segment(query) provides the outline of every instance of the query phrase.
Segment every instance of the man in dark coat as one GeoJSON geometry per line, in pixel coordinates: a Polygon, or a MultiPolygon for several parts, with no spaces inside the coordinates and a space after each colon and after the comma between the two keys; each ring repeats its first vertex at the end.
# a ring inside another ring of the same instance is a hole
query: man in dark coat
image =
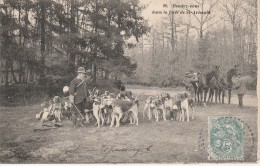
{"type": "Polygon", "coordinates": [[[75,127],[76,120],[80,119],[84,119],[85,115],[85,108],[86,100],[88,96],[87,85],[85,77],[86,73],[89,77],[90,73],[85,71],[84,67],[79,67],[77,73],[78,71],[78,76],[72,80],[70,85],[69,92],[70,96],[69,97],[72,104],[72,106],[71,110],[73,115],[72,114],[72,118],[74,117],[75,120],[73,122],[74,127],[75,127]]]}

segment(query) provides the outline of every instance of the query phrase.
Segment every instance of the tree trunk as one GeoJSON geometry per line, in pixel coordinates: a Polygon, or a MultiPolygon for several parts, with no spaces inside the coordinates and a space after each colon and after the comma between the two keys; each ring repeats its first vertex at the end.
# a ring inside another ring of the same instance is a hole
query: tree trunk
{"type": "Polygon", "coordinates": [[[9,73],[8,69],[9,69],[8,61],[6,59],[5,68],[5,86],[8,86],[9,82],[8,81],[9,77],[9,73]]]}
{"type": "Polygon", "coordinates": [[[109,71],[105,70],[104,69],[105,75],[105,79],[109,79],[109,73],[110,75],[109,71]]]}
{"type": "Polygon", "coordinates": [[[96,65],[93,61],[92,66],[92,78],[93,84],[96,84],[96,65]]]}
{"type": "MultiPolygon", "coordinates": [[[[45,35],[46,31],[45,30],[46,12],[45,2],[44,1],[40,1],[41,15],[41,23],[40,21],[41,27],[41,58],[40,60],[42,65],[45,66],[45,44],[46,46],[45,35]]],[[[44,67],[43,69],[42,67],[41,76],[41,77],[45,77],[44,67]]]]}
{"type": "MultiPolygon", "coordinates": [[[[96,66],[95,61],[97,54],[97,46],[95,43],[92,56],[91,60],[92,58],[92,78],[93,84],[96,84],[96,66]]],[[[95,20],[94,25],[94,31],[96,35],[97,33],[97,23],[95,20]]],[[[97,13],[97,0],[95,0],[95,13],[97,13]]]]}
{"type": "Polygon", "coordinates": [[[11,67],[11,73],[13,77],[14,83],[17,84],[18,82],[14,74],[14,68],[12,64],[11,67]]]}
{"type": "MultiPolygon", "coordinates": [[[[71,3],[71,7],[70,12],[71,12],[70,25],[70,33],[72,34],[76,33],[77,29],[76,31],[76,18],[75,20],[76,15],[75,11],[76,5],[76,0],[71,0],[70,3],[71,3]]],[[[76,57],[74,52],[72,51],[70,51],[69,56],[69,68],[68,66],[69,71],[67,72],[71,73],[75,71],[75,65],[76,57]]],[[[74,50],[74,46],[70,46],[73,48],[74,50]]]]}
{"type": "Polygon", "coordinates": [[[13,62],[12,60],[11,69],[11,73],[13,77],[13,79],[16,85],[18,83],[14,73],[13,66],[13,62]]]}
{"type": "MultiPolygon", "coordinates": [[[[187,25],[187,28],[185,42],[185,58],[184,56],[185,63],[187,63],[188,49],[188,45],[189,35],[190,25],[187,25]]],[[[185,70],[187,69],[186,67],[185,70]]]]}

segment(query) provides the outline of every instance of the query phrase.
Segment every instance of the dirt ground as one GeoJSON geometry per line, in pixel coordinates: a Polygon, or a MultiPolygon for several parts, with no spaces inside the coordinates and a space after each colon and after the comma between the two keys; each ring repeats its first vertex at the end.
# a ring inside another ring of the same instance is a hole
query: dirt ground
{"type": "Polygon", "coordinates": [[[35,119],[35,114],[41,110],[39,105],[24,107],[18,107],[8,108],[0,107],[0,162],[3,163],[108,163],[177,163],[220,162],[229,162],[227,161],[209,161],[207,149],[208,143],[208,116],[238,116],[242,118],[245,124],[244,130],[245,134],[244,151],[244,160],[235,162],[255,162],[257,158],[256,154],[257,148],[257,102],[256,95],[252,94],[245,96],[245,106],[242,108],[238,108],[235,94],[232,99],[232,104],[209,104],[205,107],[196,104],[195,113],[195,119],[188,122],[179,122],[169,120],[165,122],[145,119],[141,118],[145,100],[148,95],[154,95],[158,93],[167,91],[172,94],[178,93],[179,91],[170,89],[130,87],[135,94],[139,94],[140,107],[139,122],[139,126],[126,124],[116,128],[110,128],[106,126],[97,129],[93,124],[89,124],[84,127],[73,129],[71,121],[65,120],[62,127],[45,131],[34,132],[34,129],[39,125],[39,121],[35,119]]]}

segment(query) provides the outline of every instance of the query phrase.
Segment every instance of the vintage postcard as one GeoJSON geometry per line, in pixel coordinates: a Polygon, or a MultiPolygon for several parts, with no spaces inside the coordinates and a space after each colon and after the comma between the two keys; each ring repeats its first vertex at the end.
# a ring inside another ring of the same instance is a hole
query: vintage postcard
{"type": "Polygon", "coordinates": [[[107,164],[199,164],[203,163],[218,164],[256,164],[259,159],[259,94],[259,41],[258,24],[259,20],[257,0],[17,0],[0,0],[0,164],[107,164]]]}

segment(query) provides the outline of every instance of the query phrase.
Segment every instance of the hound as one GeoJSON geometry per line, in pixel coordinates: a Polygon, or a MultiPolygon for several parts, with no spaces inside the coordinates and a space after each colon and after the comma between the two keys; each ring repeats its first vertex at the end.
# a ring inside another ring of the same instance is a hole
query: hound
{"type": "Polygon", "coordinates": [[[186,112],[187,122],[189,122],[190,117],[189,106],[191,106],[192,110],[192,119],[194,119],[194,99],[189,99],[190,94],[188,92],[184,92],[186,93],[180,94],[179,95],[181,102],[180,104],[181,108],[181,114],[179,120],[180,121],[185,121],[185,114],[186,112]]]}
{"type": "Polygon", "coordinates": [[[55,121],[61,121],[62,114],[61,99],[59,96],[55,96],[53,99],[53,103],[51,113],[49,114],[53,114],[55,119],[55,121]]]}
{"type": "Polygon", "coordinates": [[[143,113],[143,118],[145,118],[145,114],[148,109],[148,117],[150,121],[151,119],[151,112],[150,105],[152,101],[152,98],[154,97],[150,96],[146,99],[144,108],[143,113]]]}
{"type": "Polygon", "coordinates": [[[150,96],[146,99],[145,106],[143,112],[143,117],[145,117],[145,113],[148,109],[148,117],[150,121],[152,117],[152,113],[155,117],[156,121],[159,121],[159,118],[161,114],[165,122],[166,120],[166,111],[164,103],[165,99],[165,97],[161,94],[156,97],[152,96],[150,96]]]}
{"type": "Polygon", "coordinates": [[[135,124],[138,125],[138,119],[139,105],[138,100],[136,97],[134,101],[126,101],[118,99],[109,99],[107,103],[107,105],[112,106],[113,110],[112,111],[111,119],[112,118],[110,127],[113,127],[114,125],[115,119],[116,121],[116,126],[114,127],[119,127],[120,125],[120,121],[123,115],[123,114],[129,114],[130,112],[133,117],[135,124]]]}
{"type": "Polygon", "coordinates": [[[99,129],[100,125],[100,119],[101,121],[101,126],[103,126],[104,122],[104,116],[102,115],[102,111],[101,111],[106,105],[102,102],[101,98],[96,98],[95,100],[94,98],[93,109],[93,114],[95,118],[97,121],[97,126],[99,129]]]}

